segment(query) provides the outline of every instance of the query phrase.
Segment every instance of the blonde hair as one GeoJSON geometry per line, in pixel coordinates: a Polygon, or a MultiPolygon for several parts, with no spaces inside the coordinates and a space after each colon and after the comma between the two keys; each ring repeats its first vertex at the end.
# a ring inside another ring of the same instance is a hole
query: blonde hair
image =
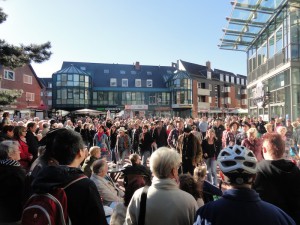
{"type": "Polygon", "coordinates": [[[198,166],[194,169],[194,173],[193,175],[194,179],[196,182],[204,180],[205,177],[207,173],[207,169],[206,166],[202,165],[203,166],[198,166]]]}
{"type": "Polygon", "coordinates": [[[270,123],[268,123],[263,126],[267,129],[271,127],[272,127],[274,126],[270,123]]]}
{"type": "Polygon", "coordinates": [[[101,150],[99,146],[94,146],[90,148],[89,151],[89,155],[94,156],[95,157],[97,153],[101,152],[101,150]]]}
{"type": "Polygon", "coordinates": [[[250,137],[252,133],[254,136],[255,137],[257,137],[258,132],[256,128],[250,128],[247,132],[247,136],[250,137]]]}

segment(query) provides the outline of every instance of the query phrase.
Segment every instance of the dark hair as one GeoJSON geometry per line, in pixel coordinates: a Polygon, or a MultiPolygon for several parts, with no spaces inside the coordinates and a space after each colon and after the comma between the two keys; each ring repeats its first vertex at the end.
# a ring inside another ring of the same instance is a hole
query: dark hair
{"type": "Polygon", "coordinates": [[[184,191],[191,194],[195,199],[196,200],[202,197],[202,192],[200,184],[195,181],[193,177],[189,174],[183,174],[179,176],[179,181],[180,183],[179,188],[184,191]]]}
{"type": "Polygon", "coordinates": [[[23,126],[16,126],[14,129],[14,138],[17,140],[19,140],[23,130],[25,130],[27,129],[23,126]]]}
{"type": "Polygon", "coordinates": [[[29,129],[35,126],[33,125],[36,125],[36,122],[30,122],[28,123],[27,124],[27,129],[29,129]]]}
{"type": "Polygon", "coordinates": [[[2,115],[2,117],[7,117],[9,114],[9,112],[4,112],[2,115]]]}
{"type": "Polygon", "coordinates": [[[2,130],[3,134],[5,134],[9,131],[13,131],[14,130],[14,126],[12,125],[5,125],[7,126],[3,126],[2,130]]]}
{"type": "Polygon", "coordinates": [[[43,141],[46,145],[46,148],[44,156],[49,159],[49,158],[53,158],[58,161],[60,165],[68,165],[73,161],[80,150],[84,148],[84,144],[81,135],[77,132],[70,129],[62,128],[58,128],[60,129],[55,129],[49,132],[48,132],[43,141]]]}
{"type": "Polygon", "coordinates": [[[283,140],[281,135],[276,133],[265,133],[263,138],[263,142],[267,141],[270,145],[270,148],[268,149],[267,150],[272,157],[276,159],[278,159],[282,157],[285,151],[285,141],[283,140]]]}

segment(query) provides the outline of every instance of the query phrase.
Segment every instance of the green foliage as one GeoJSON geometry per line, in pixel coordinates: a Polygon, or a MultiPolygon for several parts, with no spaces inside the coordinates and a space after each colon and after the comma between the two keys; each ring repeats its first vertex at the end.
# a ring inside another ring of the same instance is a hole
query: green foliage
{"type": "Polygon", "coordinates": [[[21,97],[21,96],[23,92],[23,90],[0,90],[0,105],[2,106],[9,105],[15,102],[17,98],[21,97]]]}
{"type": "MultiPolygon", "coordinates": [[[[52,53],[50,52],[51,45],[50,41],[43,44],[37,45],[39,44],[31,44],[27,46],[24,45],[16,46],[9,44],[4,40],[0,39],[0,64],[6,67],[8,67],[12,69],[19,67],[20,67],[26,64],[30,64],[32,61],[38,63],[40,63],[50,59],[52,53]]],[[[0,9],[0,24],[6,20],[7,16],[3,11],[1,7],[0,9]]]]}

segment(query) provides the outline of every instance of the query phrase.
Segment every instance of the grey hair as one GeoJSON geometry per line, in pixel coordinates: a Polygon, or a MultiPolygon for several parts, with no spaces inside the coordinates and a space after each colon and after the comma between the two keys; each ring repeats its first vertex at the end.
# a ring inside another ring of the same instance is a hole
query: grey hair
{"type": "Polygon", "coordinates": [[[15,149],[19,149],[19,143],[16,141],[9,140],[5,140],[0,143],[0,160],[2,160],[10,158],[10,156],[17,150],[15,149]]]}
{"type": "Polygon", "coordinates": [[[98,174],[103,171],[104,168],[106,164],[107,163],[105,159],[98,159],[100,160],[96,160],[93,164],[92,166],[92,170],[94,174],[98,174]]]}
{"type": "Polygon", "coordinates": [[[170,175],[172,170],[175,168],[179,167],[181,163],[181,158],[179,154],[176,150],[165,147],[162,147],[158,149],[151,155],[150,162],[150,169],[156,177],[163,179],[168,178],[170,175]]]}

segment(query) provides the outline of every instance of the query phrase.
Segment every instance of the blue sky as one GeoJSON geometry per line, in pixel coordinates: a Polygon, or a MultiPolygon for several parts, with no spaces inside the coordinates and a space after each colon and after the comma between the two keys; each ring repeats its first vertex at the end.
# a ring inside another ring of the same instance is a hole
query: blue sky
{"type": "Polygon", "coordinates": [[[50,60],[40,64],[33,64],[33,68],[39,77],[49,77],[61,68],[63,61],[77,61],[84,62],[132,64],[138,60],[143,65],[155,65],[168,66],[179,59],[198,64],[204,65],[207,60],[211,61],[212,68],[226,70],[238,74],[246,75],[246,53],[219,49],[218,45],[223,34],[222,29],[227,26],[226,17],[230,15],[232,7],[229,0],[189,0],[185,1],[169,0],[53,0],[49,1],[39,0],[0,0],[0,6],[8,16],[7,21],[0,25],[0,37],[13,45],[23,44],[51,42],[53,55],[50,60]]]}

